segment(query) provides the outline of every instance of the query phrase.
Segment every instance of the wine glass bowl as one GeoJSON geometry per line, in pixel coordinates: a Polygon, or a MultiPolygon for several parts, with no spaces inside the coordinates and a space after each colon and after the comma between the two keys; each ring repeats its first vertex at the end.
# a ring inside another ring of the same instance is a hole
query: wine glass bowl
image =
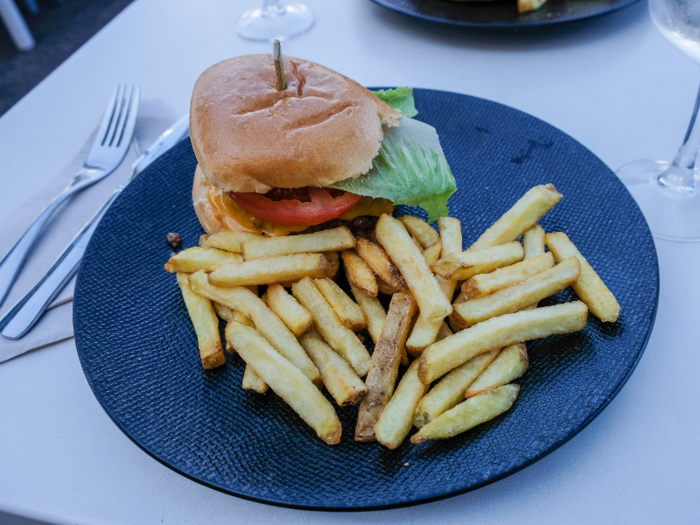
{"type": "Polygon", "coordinates": [[[315,18],[312,12],[302,4],[282,4],[277,0],[264,0],[262,7],[256,8],[245,12],[236,25],[236,32],[243,38],[251,40],[264,41],[284,40],[302,34],[311,29],[315,22],[315,18]]]}

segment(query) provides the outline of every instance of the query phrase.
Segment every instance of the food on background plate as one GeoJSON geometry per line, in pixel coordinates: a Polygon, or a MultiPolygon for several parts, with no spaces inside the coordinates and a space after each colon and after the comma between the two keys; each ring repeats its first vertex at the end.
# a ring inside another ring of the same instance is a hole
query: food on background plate
{"type": "MultiPolygon", "coordinates": [[[[517,8],[519,13],[525,13],[537,10],[543,5],[545,4],[547,0],[517,0],[517,8]]],[[[449,0],[455,2],[489,2],[494,0],[449,0]]]]}
{"type": "Polygon", "coordinates": [[[246,361],[241,388],[263,394],[270,388],[283,398],[326,443],[338,444],[342,430],[334,407],[321,392],[323,385],[338,407],[359,403],[355,441],[376,441],[392,450],[403,444],[414,425],[420,429],[410,442],[449,437],[502,414],[513,405],[520,387],[511,383],[528,369],[525,341],[584,329],[587,320],[588,306],[578,301],[537,309],[537,302],[572,285],[592,311],[607,312],[611,304],[592,269],[584,275],[585,259],[562,233],[546,236],[553,254],[545,253],[545,231],[536,224],[562,197],[550,183],[532,188],[465,251],[460,220],[449,217],[446,202],[456,188],[434,129],[411,118],[416,112],[411,89],[401,88],[373,93],[334,71],[301,59],[282,59],[277,46],[277,56],[253,55],[224,61],[207,70],[198,81],[192,99],[191,134],[198,163],[193,190],[194,207],[205,231],[197,246],[172,255],[165,269],[175,273],[198,338],[204,368],[225,365],[215,314],[226,320],[226,349],[246,361]],[[415,216],[391,217],[395,203],[423,206],[429,222],[415,216]],[[365,328],[376,345],[372,354],[367,350],[365,328]],[[388,313],[379,298],[391,295],[388,313]],[[335,280],[344,274],[351,292],[335,280]],[[409,367],[401,378],[400,366],[409,367]]]}

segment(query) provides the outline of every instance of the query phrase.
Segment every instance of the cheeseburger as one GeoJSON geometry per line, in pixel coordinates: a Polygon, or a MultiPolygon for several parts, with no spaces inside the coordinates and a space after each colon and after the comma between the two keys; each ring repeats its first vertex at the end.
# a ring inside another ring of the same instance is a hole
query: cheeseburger
{"type": "Polygon", "coordinates": [[[381,214],[392,212],[395,204],[423,206],[432,220],[447,212],[446,201],[457,188],[433,127],[411,118],[416,114],[411,90],[404,88],[373,92],[340,74],[316,63],[296,58],[284,57],[277,65],[282,65],[286,86],[281,89],[272,55],[247,55],[224,60],[207,69],[196,82],[191,102],[190,134],[198,165],[194,174],[193,197],[195,210],[204,229],[210,234],[223,230],[244,231],[278,236],[345,225],[356,231],[370,229],[381,214]]]}

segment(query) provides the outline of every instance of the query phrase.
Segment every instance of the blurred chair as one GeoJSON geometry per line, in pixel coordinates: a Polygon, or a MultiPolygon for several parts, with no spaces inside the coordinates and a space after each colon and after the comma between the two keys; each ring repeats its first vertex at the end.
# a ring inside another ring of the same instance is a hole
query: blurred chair
{"type": "Polygon", "coordinates": [[[17,48],[23,51],[29,51],[35,47],[35,41],[20,12],[13,0],[0,0],[0,15],[13,41],[17,48]]]}

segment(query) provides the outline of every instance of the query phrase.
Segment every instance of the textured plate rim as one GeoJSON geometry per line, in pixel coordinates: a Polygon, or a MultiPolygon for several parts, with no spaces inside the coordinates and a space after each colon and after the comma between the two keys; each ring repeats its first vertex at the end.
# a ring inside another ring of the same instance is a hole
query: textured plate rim
{"type": "Polygon", "coordinates": [[[409,17],[436,23],[460,27],[491,29],[537,28],[542,27],[550,27],[554,25],[563,24],[586,20],[609,14],[637,3],[640,0],[620,0],[620,3],[613,6],[609,9],[569,18],[543,21],[501,22],[493,22],[481,23],[468,21],[452,20],[429,15],[419,14],[392,4],[386,0],[370,0],[380,6],[409,17]]]}
{"type": "MultiPolygon", "coordinates": [[[[503,473],[485,481],[467,487],[408,501],[403,501],[378,505],[334,507],[298,504],[272,499],[260,498],[229,489],[198,478],[181,470],[158,456],[133,436],[115,419],[97,394],[92,378],[87,372],[82,353],[77,349],[79,336],[76,336],[76,348],[83,372],[94,396],[104,411],[119,429],[123,433],[144,452],[164,466],[190,480],[214,490],[246,500],[277,507],[311,511],[336,512],[364,512],[404,508],[443,500],[470,492],[506,478],[537,462],[558,449],[577,435],[602,413],[623,388],[638,365],[645,351],[653,331],[658,310],[660,291],[660,275],[657,252],[650,229],[645,221],[646,229],[654,247],[654,263],[656,287],[649,327],[640,349],[628,372],[615,389],[600,407],[574,431],[539,455],[503,473]]],[[[550,126],[573,140],[592,155],[598,157],[575,139],[560,129],[526,112],[498,102],[470,95],[465,95],[504,107],[550,126]]],[[[79,271],[74,294],[79,300],[74,302],[73,310],[75,313],[75,305],[79,302],[82,288],[79,271]]],[[[464,94],[449,91],[414,87],[413,89],[425,91],[442,92],[460,95],[464,94]]],[[[158,161],[166,158],[172,152],[167,152],[153,163],[157,165],[158,161]]],[[[370,87],[367,89],[386,89],[386,87],[370,87]]],[[[147,175],[148,167],[140,176],[147,175]]],[[[73,321],[75,330],[76,318],[74,314],[73,321]]],[[[637,203],[628,192],[632,202],[637,203]]]]}

